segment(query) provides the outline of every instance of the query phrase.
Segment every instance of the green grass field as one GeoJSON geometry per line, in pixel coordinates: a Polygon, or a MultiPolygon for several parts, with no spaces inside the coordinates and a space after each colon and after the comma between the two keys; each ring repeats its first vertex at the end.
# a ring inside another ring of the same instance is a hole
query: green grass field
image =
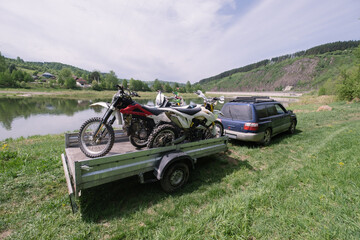
{"type": "Polygon", "coordinates": [[[307,102],[289,107],[297,112],[298,120],[297,132],[293,135],[283,134],[274,138],[272,144],[266,147],[235,141],[230,142],[228,152],[200,160],[192,174],[190,182],[180,192],[170,195],[163,193],[158,183],[140,185],[135,177],[108,184],[84,191],[80,201],[80,211],[73,215],[71,211],[60,155],[64,150],[64,135],[38,136],[1,142],[0,149],[1,182],[0,203],[0,239],[360,239],[360,147],[360,103],[333,102],[329,104],[333,111],[315,112],[322,102],[312,103],[307,102]]]}

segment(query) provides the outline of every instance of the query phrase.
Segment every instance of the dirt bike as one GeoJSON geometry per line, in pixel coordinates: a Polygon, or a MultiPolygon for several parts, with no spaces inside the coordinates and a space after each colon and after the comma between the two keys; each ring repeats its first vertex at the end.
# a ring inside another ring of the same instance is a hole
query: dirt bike
{"type": "MultiPolygon", "coordinates": [[[[158,108],[161,109],[171,121],[170,123],[163,123],[156,126],[150,135],[147,146],[148,148],[161,147],[173,144],[177,144],[186,141],[196,141],[215,137],[223,135],[223,127],[220,121],[217,120],[217,117],[214,113],[214,106],[219,100],[219,102],[223,101],[223,97],[219,98],[215,97],[208,100],[200,90],[195,93],[204,99],[204,106],[194,105],[190,105],[182,107],[162,107],[158,108]]],[[[157,101],[161,106],[163,106],[166,101],[165,97],[158,94],[157,101]]],[[[218,111],[215,113],[218,114],[222,112],[218,111]]]]}
{"type": "Polygon", "coordinates": [[[113,97],[111,103],[100,102],[92,104],[91,106],[101,106],[107,109],[102,118],[98,117],[92,118],[83,123],[80,129],[78,137],[80,148],[85,155],[92,158],[106,155],[111,149],[114,143],[115,136],[112,124],[118,119],[118,124],[123,126],[123,130],[128,134],[131,144],[138,148],[145,147],[148,142],[148,138],[154,127],[161,122],[171,122],[161,110],[143,105],[139,104],[132,99],[132,97],[140,97],[136,92],[129,92],[127,94],[122,86],[117,85],[118,91],[113,97]]]}
{"type": "Polygon", "coordinates": [[[159,108],[170,107],[182,106],[184,103],[183,98],[180,96],[179,96],[177,92],[173,92],[174,96],[172,97],[168,97],[163,94],[161,90],[159,90],[157,96],[155,100],[155,106],[159,108]]]}

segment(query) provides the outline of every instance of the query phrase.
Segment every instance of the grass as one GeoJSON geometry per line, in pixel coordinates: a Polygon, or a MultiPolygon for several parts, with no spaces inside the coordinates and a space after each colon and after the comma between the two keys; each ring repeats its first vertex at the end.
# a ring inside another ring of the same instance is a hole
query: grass
{"type": "Polygon", "coordinates": [[[321,100],[293,105],[291,109],[297,110],[298,121],[297,132],[293,135],[283,134],[274,138],[270,146],[262,147],[252,144],[235,141],[229,142],[229,152],[204,159],[200,159],[187,186],[179,192],[171,195],[163,193],[158,183],[140,185],[135,177],[100,186],[83,192],[80,202],[80,213],[72,214],[67,195],[67,190],[61,162],[60,155],[64,150],[64,139],[62,135],[36,136],[28,138],[10,139],[0,145],[1,154],[0,231],[0,238],[11,239],[360,239],[360,233],[360,176],[359,147],[360,131],[360,103],[333,102],[327,98],[326,103],[333,107],[332,111],[316,112],[317,108],[325,103],[321,100]]]}

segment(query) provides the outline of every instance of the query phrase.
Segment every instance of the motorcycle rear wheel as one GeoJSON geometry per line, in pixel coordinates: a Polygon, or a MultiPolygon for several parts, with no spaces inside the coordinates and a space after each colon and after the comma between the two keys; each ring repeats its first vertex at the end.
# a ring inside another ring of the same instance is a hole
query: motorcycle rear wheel
{"type": "Polygon", "coordinates": [[[152,133],[150,134],[148,142],[148,148],[154,148],[167,146],[171,145],[173,141],[177,138],[175,127],[169,124],[163,124],[154,129],[152,133]]]}
{"type": "Polygon", "coordinates": [[[102,119],[98,117],[90,119],[83,123],[80,129],[78,137],[79,142],[81,151],[88,157],[92,158],[99,157],[106,155],[111,149],[113,147],[115,136],[113,128],[107,124],[102,124],[102,119]],[[101,123],[102,125],[100,129],[99,133],[95,138],[95,131],[101,123]]]}

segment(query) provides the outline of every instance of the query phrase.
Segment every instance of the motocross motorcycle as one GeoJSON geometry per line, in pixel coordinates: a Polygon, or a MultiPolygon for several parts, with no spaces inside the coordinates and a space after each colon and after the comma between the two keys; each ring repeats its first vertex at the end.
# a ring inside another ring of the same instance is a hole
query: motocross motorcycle
{"type": "Polygon", "coordinates": [[[155,100],[155,106],[161,108],[166,107],[170,107],[183,106],[184,102],[182,97],[178,95],[178,93],[177,92],[173,92],[174,96],[172,97],[168,97],[163,94],[161,90],[158,90],[158,92],[157,96],[155,100]]]}
{"type": "MultiPolygon", "coordinates": [[[[148,144],[147,143],[148,148],[161,147],[169,145],[176,144],[186,141],[191,142],[215,137],[223,135],[223,127],[220,121],[217,120],[217,117],[214,113],[214,106],[218,101],[223,103],[224,97],[207,99],[201,91],[197,91],[196,94],[204,99],[204,106],[194,105],[190,105],[182,107],[162,107],[167,100],[165,97],[158,94],[157,105],[159,101],[160,108],[171,121],[170,123],[163,123],[156,126],[153,130],[149,137],[148,144]]],[[[220,110],[215,113],[219,114],[220,110]]]]}
{"type": "Polygon", "coordinates": [[[101,102],[95,103],[89,106],[101,106],[107,109],[102,118],[98,117],[92,118],[83,123],[80,129],[78,137],[80,148],[85,155],[92,158],[106,155],[111,149],[114,143],[115,136],[112,124],[118,119],[118,124],[123,126],[123,129],[127,134],[132,145],[138,148],[145,147],[148,142],[148,138],[154,127],[161,122],[172,122],[167,117],[163,111],[143,105],[139,104],[132,99],[132,97],[140,97],[136,92],[129,92],[127,94],[122,86],[117,85],[118,91],[113,97],[111,103],[101,102]]]}

